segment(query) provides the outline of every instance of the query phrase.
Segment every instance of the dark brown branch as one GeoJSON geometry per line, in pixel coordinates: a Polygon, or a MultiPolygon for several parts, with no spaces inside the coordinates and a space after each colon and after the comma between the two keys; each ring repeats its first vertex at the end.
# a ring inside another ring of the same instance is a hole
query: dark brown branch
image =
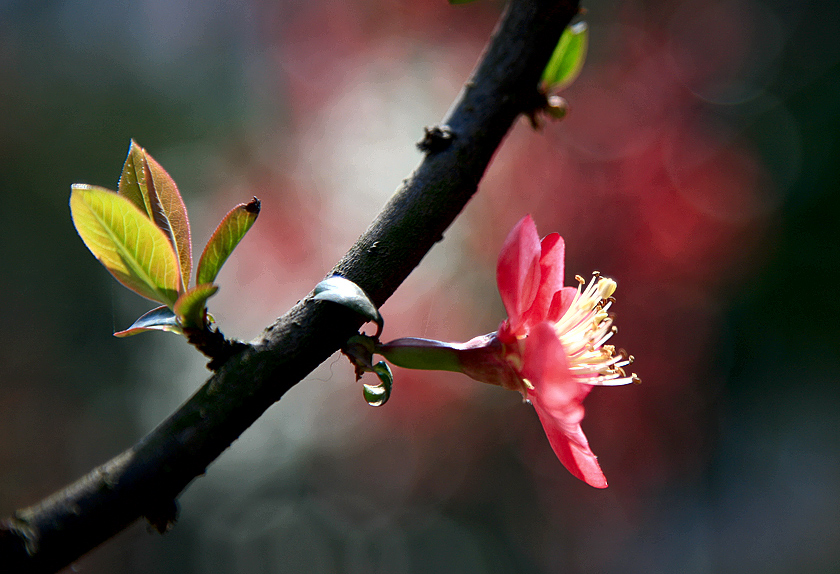
{"type": "MultiPolygon", "coordinates": [[[[234,354],[181,408],[134,446],[73,484],[32,507],[22,509],[0,523],[0,564],[3,572],[50,572],[58,570],[145,515],[158,529],[164,529],[175,519],[175,500],[184,489],[274,402],[340,347],[362,325],[359,317],[343,307],[307,297],[287,312],[241,353],[234,354]]],[[[334,270],[361,286],[379,306],[399,287],[474,194],[490,159],[519,113],[529,110],[541,74],[560,35],[578,9],[576,1],[514,0],[509,6],[475,72],[442,124],[448,144],[429,146],[425,160],[402,186],[334,270]]]]}
{"type": "Polygon", "coordinates": [[[234,355],[247,349],[248,345],[239,341],[227,339],[215,326],[207,325],[202,329],[184,329],[184,333],[189,343],[195,347],[200,352],[210,359],[207,365],[208,370],[216,371],[234,355]]]}

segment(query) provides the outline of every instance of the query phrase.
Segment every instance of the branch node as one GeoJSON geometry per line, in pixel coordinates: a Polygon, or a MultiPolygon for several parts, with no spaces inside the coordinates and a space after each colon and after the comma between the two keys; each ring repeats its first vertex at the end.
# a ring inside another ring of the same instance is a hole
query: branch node
{"type": "Polygon", "coordinates": [[[172,529],[178,517],[179,508],[175,500],[168,500],[151,509],[145,513],[145,517],[152,528],[160,534],[164,534],[172,529]]]}
{"type": "Polygon", "coordinates": [[[212,371],[217,371],[233,356],[243,351],[248,348],[248,344],[235,340],[229,340],[215,327],[206,326],[204,329],[183,329],[188,341],[207,357],[211,359],[207,364],[207,368],[212,371]]]}
{"type": "Polygon", "coordinates": [[[449,126],[445,124],[438,125],[424,128],[425,133],[423,139],[416,144],[421,151],[432,154],[443,151],[449,147],[456,135],[449,126]]]}

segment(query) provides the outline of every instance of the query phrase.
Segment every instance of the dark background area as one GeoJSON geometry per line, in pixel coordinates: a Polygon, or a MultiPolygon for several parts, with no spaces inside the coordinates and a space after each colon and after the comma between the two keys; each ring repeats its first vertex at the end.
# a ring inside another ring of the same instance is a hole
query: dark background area
{"type": "MultiPolygon", "coordinates": [[[[509,228],[530,211],[543,235],[557,230],[566,238],[567,283],[596,269],[617,280],[617,343],[634,354],[643,385],[592,391],[583,426],[611,484],[602,492],[577,481],[556,461],[533,411],[516,396],[455,375],[397,370],[393,398],[379,410],[366,406],[347,362],[334,357],[274,407],[184,493],[179,524],[163,538],[137,525],[74,565],[81,572],[166,572],[819,573],[840,572],[840,369],[838,331],[840,136],[840,7],[837,3],[745,0],[646,2],[587,1],[591,51],[582,75],[566,93],[571,115],[537,133],[521,121],[498,153],[477,196],[444,239],[385,307],[386,339],[409,335],[461,341],[494,329],[505,315],[495,288],[495,258],[509,228]]],[[[222,290],[208,305],[226,334],[251,339],[323,277],[421,157],[413,142],[442,117],[478,57],[501,7],[494,1],[451,7],[444,0],[315,2],[242,0],[0,1],[0,514],[30,505],[133,444],[190,395],[207,377],[201,357],[177,336],[154,333],[123,340],[111,336],[152,306],[112,280],[76,236],[68,210],[70,183],[81,182],[115,188],[130,137],[146,148],[176,179],[192,217],[195,257],[221,217],[234,204],[260,196],[264,212],[218,279],[222,290]]]]}

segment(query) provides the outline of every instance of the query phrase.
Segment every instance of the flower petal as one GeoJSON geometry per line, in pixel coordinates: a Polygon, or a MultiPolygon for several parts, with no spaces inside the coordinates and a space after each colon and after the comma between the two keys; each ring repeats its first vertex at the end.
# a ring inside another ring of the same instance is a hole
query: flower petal
{"type": "Polygon", "coordinates": [[[561,430],[557,429],[550,414],[539,408],[535,402],[535,409],[545,430],[551,446],[561,463],[576,477],[596,488],[606,488],[608,484],[594,454],[589,447],[587,440],[579,424],[567,426],[561,430]]]}
{"type": "Polygon", "coordinates": [[[570,371],[565,349],[563,347],[551,323],[543,322],[534,326],[525,342],[521,375],[534,385],[534,390],[529,392],[529,396],[537,399],[546,407],[558,412],[567,410],[578,397],[580,389],[570,371]]]}
{"type": "Polygon", "coordinates": [[[575,476],[596,488],[606,488],[607,482],[580,426],[584,413],[582,402],[592,386],[577,383],[570,373],[565,351],[550,322],[536,324],[529,334],[523,358],[522,376],[528,379],[534,388],[527,393],[536,410],[551,445],[563,465],[575,476]]]}
{"type": "Polygon", "coordinates": [[[546,319],[550,322],[556,323],[560,320],[569,308],[577,293],[577,288],[573,287],[564,287],[554,294],[546,319]]]}
{"type": "Polygon", "coordinates": [[[540,281],[540,265],[541,247],[535,224],[529,214],[518,222],[504,242],[497,264],[497,281],[501,297],[509,318],[509,327],[514,334],[518,334],[522,327],[523,315],[533,304],[540,281]]]}
{"type": "Polygon", "coordinates": [[[547,319],[550,307],[555,293],[563,289],[564,259],[565,246],[563,238],[558,233],[552,233],[541,240],[541,254],[539,263],[540,273],[539,282],[534,300],[531,306],[524,315],[525,328],[529,329],[534,325],[547,319]]]}

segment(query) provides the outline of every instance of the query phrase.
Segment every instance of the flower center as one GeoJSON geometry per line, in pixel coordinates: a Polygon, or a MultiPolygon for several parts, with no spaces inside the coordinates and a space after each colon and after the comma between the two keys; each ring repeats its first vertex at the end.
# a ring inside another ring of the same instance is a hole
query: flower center
{"type": "Polygon", "coordinates": [[[618,330],[613,324],[613,316],[607,312],[615,300],[612,296],[617,286],[614,280],[601,276],[599,272],[594,272],[593,277],[584,289],[586,282],[581,276],[575,276],[579,283],[577,293],[566,312],[555,325],[555,330],[567,354],[572,374],[583,384],[611,386],[642,382],[635,372],[628,376],[623,368],[633,362],[633,356],[628,354],[622,349],[618,350],[612,345],[605,344],[618,330]]]}

